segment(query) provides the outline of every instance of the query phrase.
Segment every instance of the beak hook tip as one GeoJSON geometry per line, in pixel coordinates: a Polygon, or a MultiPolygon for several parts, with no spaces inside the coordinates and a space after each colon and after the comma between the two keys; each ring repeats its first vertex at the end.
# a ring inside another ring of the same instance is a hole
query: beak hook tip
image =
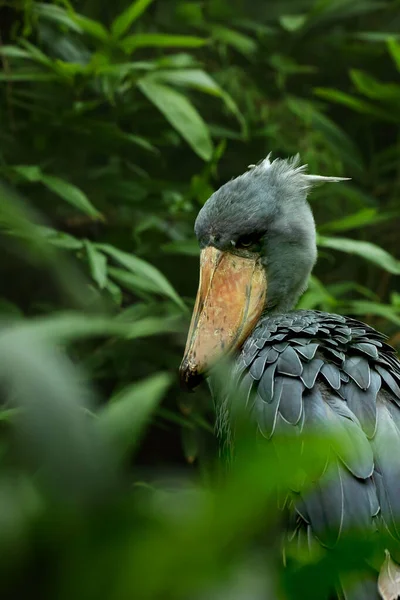
{"type": "Polygon", "coordinates": [[[179,376],[182,390],[183,389],[186,391],[193,392],[196,387],[203,381],[203,375],[199,373],[196,369],[194,369],[189,365],[189,361],[185,358],[182,362],[179,371],[179,376]]]}

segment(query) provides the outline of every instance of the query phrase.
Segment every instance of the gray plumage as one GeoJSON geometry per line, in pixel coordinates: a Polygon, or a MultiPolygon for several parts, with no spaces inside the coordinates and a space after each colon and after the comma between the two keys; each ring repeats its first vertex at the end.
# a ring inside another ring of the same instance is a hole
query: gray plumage
{"type": "MultiPolygon", "coordinates": [[[[328,313],[299,310],[284,315],[264,316],[244,345],[240,360],[248,366],[242,374],[241,389],[249,398],[250,388],[254,395],[251,405],[251,418],[263,436],[269,439],[273,436],[279,416],[302,434],[313,431],[342,433],[343,444],[334,448],[338,460],[336,469],[327,483],[329,491],[325,490],[323,478],[311,496],[302,499],[300,514],[323,544],[331,545],[338,541],[344,523],[354,527],[360,519],[367,528],[374,528],[375,504],[379,504],[379,517],[395,538],[400,539],[400,387],[397,396],[392,392],[400,382],[400,365],[392,348],[385,343],[385,336],[356,320],[328,313]],[[266,361],[278,338],[279,344],[288,344],[283,352],[274,354],[274,362],[266,361]],[[331,342],[336,341],[341,358],[331,352],[331,342]],[[246,360],[246,352],[260,345],[250,361],[246,360]],[[348,494],[354,505],[347,507],[341,493],[348,494]],[[290,348],[289,359],[285,358],[283,373],[278,365],[290,348]],[[377,353],[373,359],[370,346],[376,347],[377,353]],[[371,512],[366,516],[367,499],[371,506],[371,512]],[[305,333],[311,324],[315,333],[305,333]],[[369,341],[365,346],[361,340],[367,337],[369,341]],[[296,338],[300,328],[301,342],[296,338]],[[355,512],[352,518],[345,511],[355,512]],[[264,340],[263,344],[256,344],[260,339],[264,340]]],[[[222,438],[226,437],[230,422],[225,419],[230,406],[217,407],[217,429],[222,438]]]]}

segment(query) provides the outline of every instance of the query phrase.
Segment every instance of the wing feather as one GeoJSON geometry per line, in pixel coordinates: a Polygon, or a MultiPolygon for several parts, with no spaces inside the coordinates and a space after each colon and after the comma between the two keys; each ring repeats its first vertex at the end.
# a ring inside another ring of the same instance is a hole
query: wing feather
{"type": "Polygon", "coordinates": [[[317,456],[313,456],[315,485],[311,491],[304,491],[304,477],[294,478],[293,488],[295,512],[308,537],[312,534],[324,545],[332,548],[344,532],[359,529],[369,535],[382,522],[395,539],[400,540],[400,363],[383,336],[370,327],[351,318],[314,311],[295,311],[284,315],[266,317],[246,343],[236,369],[236,373],[245,373],[240,383],[247,404],[262,436],[273,441],[280,435],[302,436],[303,455],[307,455],[309,434],[314,432],[328,436],[330,440],[338,433],[338,442],[332,441],[317,456]]]}

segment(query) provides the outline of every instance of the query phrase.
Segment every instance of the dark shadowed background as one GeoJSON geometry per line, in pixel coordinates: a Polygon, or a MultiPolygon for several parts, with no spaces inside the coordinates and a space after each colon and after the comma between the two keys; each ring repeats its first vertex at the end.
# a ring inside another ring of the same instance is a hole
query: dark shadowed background
{"type": "Polygon", "coordinates": [[[356,539],[330,559],[293,550],[294,571],[286,578],[275,568],[278,519],[270,505],[272,487],[287,480],[267,461],[239,467],[222,491],[215,483],[216,444],[213,434],[213,409],[206,385],[192,396],[180,390],[176,377],[198,281],[198,250],[192,227],[199,209],[215,189],[270,153],[277,158],[299,153],[313,174],[351,177],[349,182],[315,189],[310,199],[318,227],[319,261],[299,306],[356,316],[387,334],[392,345],[400,349],[399,227],[400,219],[400,6],[399,0],[160,0],[4,1],[0,2],[0,246],[0,312],[4,326],[0,341],[0,375],[6,393],[0,417],[0,542],[3,595],[13,597],[29,582],[46,598],[233,598],[273,598],[285,588],[287,598],[326,598],[326,586],[337,569],[358,568],[349,557],[360,551],[356,539]],[[313,590],[305,585],[313,577],[313,590]]]}

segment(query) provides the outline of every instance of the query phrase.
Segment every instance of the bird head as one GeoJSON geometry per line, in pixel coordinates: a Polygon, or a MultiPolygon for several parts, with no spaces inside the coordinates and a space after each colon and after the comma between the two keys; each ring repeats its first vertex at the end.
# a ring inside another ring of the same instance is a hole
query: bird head
{"type": "Polygon", "coordinates": [[[306,288],[308,279],[317,257],[315,222],[306,195],[315,184],[326,182],[338,182],[344,178],[307,175],[306,166],[299,166],[299,155],[287,160],[277,159],[271,162],[270,156],[256,165],[251,165],[245,173],[225,184],[210,197],[200,211],[195,223],[195,232],[201,249],[200,260],[200,281],[183,360],[180,369],[181,381],[190,388],[195,387],[219,359],[238,350],[250,334],[263,313],[283,312],[291,309],[306,288]]]}

